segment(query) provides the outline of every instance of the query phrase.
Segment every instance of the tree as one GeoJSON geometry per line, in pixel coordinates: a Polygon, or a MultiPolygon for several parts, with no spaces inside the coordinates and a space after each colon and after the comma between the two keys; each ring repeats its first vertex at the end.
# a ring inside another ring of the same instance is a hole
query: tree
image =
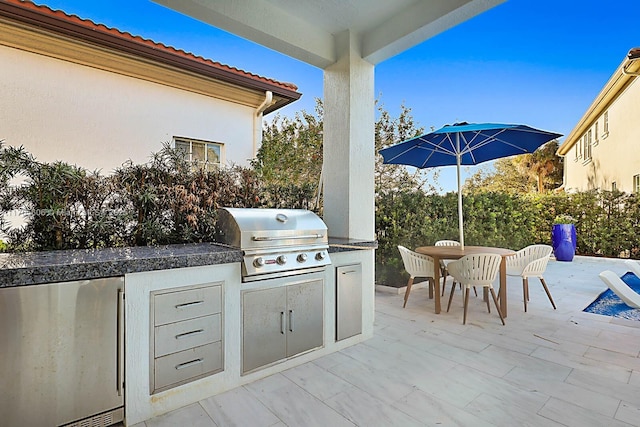
{"type": "Polygon", "coordinates": [[[465,181],[463,188],[463,193],[468,194],[472,194],[486,192],[502,192],[510,194],[521,194],[530,192],[532,188],[527,177],[523,175],[519,169],[512,163],[512,159],[499,159],[494,162],[493,169],[483,168],[478,171],[465,181]]]}
{"type": "MultiPolygon", "coordinates": [[[[312,186],[317,189],[321,173],[323,156],[322,151],[323,109],[322,101],[317,99],[315,115],[304,111],[298,112],[293,119],[283,118],[278,115],[269,123],[264,126],[262,144],[252,165],[266,185],[292,186],[312,186]]],[[[411,173],[403,165],[383,165],[382,156],[376,156],[375,173],[375,193],[408,189],[414,190],[433,189],[438,176],[435,172],[418,171],[411,173]]],[[[375,124],[375,151],[421,134],[423,130],[415,125],[410,109],[402,105],[400,115],[394,120],[381,104],[378,104],[379,117],[375,124]]]]}
{"type": "MultiPolygon", "coordinates": [[[[436,169],[426,170],[416,169],[414,173],[409,172],[406,166],[400,165],[384,165],[382,156],[377,154],[375,168],[375,188],[376,194],[380,194],[393,191],[414,191],[418,190],[430,192],[434,192],[437,184],[438,173],[436,169]]],[[[393,120],[380,102],[378,106],[379,117],[375,125],[375,149],[377,153],[381,149],[420,135],[424,132],[423,128],[417,127],[411,114],[411,109],[404,105],[400,106],[400,115],[393,120]]]]}
{"type": "Polygon", "coordinates": [[[535,192],[542,193],[557,188],[562,184],[563,166],[562,159],[555,154],[559,143],[555,140],[546,143],[533,153],[499,159],[494,162],[494,171],[483,168],[477,172],[465,182],[464,191],[469,193],[484,192],[503,192],[511,194],[522,194],[535,192]]]}
{"type": "Polygon", "coordinates": [[[262,144],[252,164],[253,167],[266,184],[273,185],[287,186],[293,184],[300,186],[305,185],[318,185],[321,173],[323,158],[322,148],[323,110],[322,102],[318,99],[316,103],[315,115],[303,110],[295,114],[293,119],[276,115],[272,122],[264,125],[262,144]]]}
{"type": "Polygon", "coordinates": [[[558,148],[558,141],[554,140],[545,144],[539,148],[533,153],[520,156],[521,165],[532,174],[536,177],[537,189],[539,193],[559,187],[563,181],[563,160],[560,156],[556,155],[558,148]]]}

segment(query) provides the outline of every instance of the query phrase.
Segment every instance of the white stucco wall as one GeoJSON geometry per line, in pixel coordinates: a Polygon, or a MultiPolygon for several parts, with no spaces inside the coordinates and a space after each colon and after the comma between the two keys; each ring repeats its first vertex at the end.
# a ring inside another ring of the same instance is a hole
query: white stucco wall
{"type": "Polygon", "coordinates": [[[13,146],[23,145],[41,161],[63,160],[89,169],[102,169],[103,173],[108,173],[128,159],[138,163],[147,161],[151,153],[159,150],[164,142],[178,136],[224,143],[223,159],[228,163],[244,164],[253,157],[253,147],[255,112],[253,108],[175,88],[32,53],[0,45],[0,139],[13,146]]]}
{"type": "Polygon", "coordinates": [[[633,191],[633,176],[640,173],[640,117],[640,84],[637,77],[608,108],[609,135],[604,134],[604,122],[602,114],[598,119],[598,140],[595,139],[595,125],[591,125],[592,133],[592,156],[591,161],[585,161],[584,157],[576,159],[575,145],[567,154],[565,160],[565,187],[569,190],[584,190],[596,188],[611,190],[614,181],[618,190],[629,193],[633,191]]]}

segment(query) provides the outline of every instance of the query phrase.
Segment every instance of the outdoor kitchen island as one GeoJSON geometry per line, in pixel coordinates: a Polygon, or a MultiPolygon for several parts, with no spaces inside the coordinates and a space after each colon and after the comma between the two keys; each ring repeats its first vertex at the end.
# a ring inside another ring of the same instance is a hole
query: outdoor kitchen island
{"type": "MultiPolygon", "coordinates": [[[[92,250],[81,250],[20,254],[0,254],[0,303],[5,289],[113,277],[124,277],[124,405],[126,425],[131,425],[344,348],[371,337],[373,333],[374,291],[373,265],[376,242],[345,239],[329,239],[329,255],[332,263],[319,275],[322,324],[320,345],[294,353],[243,374],[242,366],[243,336],[242,292],[247,290],[247,283],[241,282],[241,265],[243,254],[239,249],[212,243],[92,250]],[[193,356],[173,364],[176,355],[189,356],[193,356]],[[175,347],[167,346],[165,336],[173,339],[175,347]],[[179,332],[183,326],[191,328],[186,332],[179,332]],[[341,327],[341,322],[349,320],[347,327],[341,327]],[[359,321],[354,322],[354,312],[359,321]]],[[[57,396],[61,400],[73,400],[75,396],[57,396]]],[[[4,390],[11,390],[8,384],[2,384],[4,390]]],[[[249,284],[255,289],[259,284],[249,284]]]]}

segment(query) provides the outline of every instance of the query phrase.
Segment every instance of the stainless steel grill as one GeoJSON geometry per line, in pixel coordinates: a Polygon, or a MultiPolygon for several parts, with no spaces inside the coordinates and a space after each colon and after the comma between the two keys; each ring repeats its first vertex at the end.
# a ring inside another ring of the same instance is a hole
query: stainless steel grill
{"type": "Polygon", "coordinates": [[[242,278],[243,282],[300,274],[322,270],[331,263],[328,253],[327,227],[321,219],[311,211],[299,209],[264,209],[242,208],[221,208],[218,213],[219,234],[217,240],[222,243],[239,248],[245,253],[242,265],[242,278]]]}

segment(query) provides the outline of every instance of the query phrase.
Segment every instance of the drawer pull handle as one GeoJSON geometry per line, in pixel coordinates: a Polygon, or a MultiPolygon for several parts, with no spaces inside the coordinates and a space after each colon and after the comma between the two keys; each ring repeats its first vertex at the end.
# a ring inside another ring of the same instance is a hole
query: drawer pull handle
{"type": "Polygon", "coordinates": [[[175,308],[178,309],[192,307],[198,305],[204,304],[204,301],[202,300],[200,301],[199,301],[184,303],[176,305],[175,308]]]}
{"type": "Polygon", "coordinates": [[[283,311],[281,311],[281,334],[285,334],[285,312],[283,311]]]}
{"type": "Polygon", "coordinates": [[[184,338],[204,332],[204,329],[199,329],[197,330],[196,330],[179,334],[175,336],[176,339],[180,339],[184,338]]]}
{"type": "Polygon", "coordinates": [[[175,369],[178,370],[186,368],[199,364],[203,362],[203,360],[204,359],[200,358],[198,359],[197,359],[179,364],[175,366],[175,369]]]}
{"type": "Polygon", "coordinates": [[[348,271],[343,271],[342,273],[343,275],[356,273],[358,271],[354,270],[350,270],[348,271]]]}

